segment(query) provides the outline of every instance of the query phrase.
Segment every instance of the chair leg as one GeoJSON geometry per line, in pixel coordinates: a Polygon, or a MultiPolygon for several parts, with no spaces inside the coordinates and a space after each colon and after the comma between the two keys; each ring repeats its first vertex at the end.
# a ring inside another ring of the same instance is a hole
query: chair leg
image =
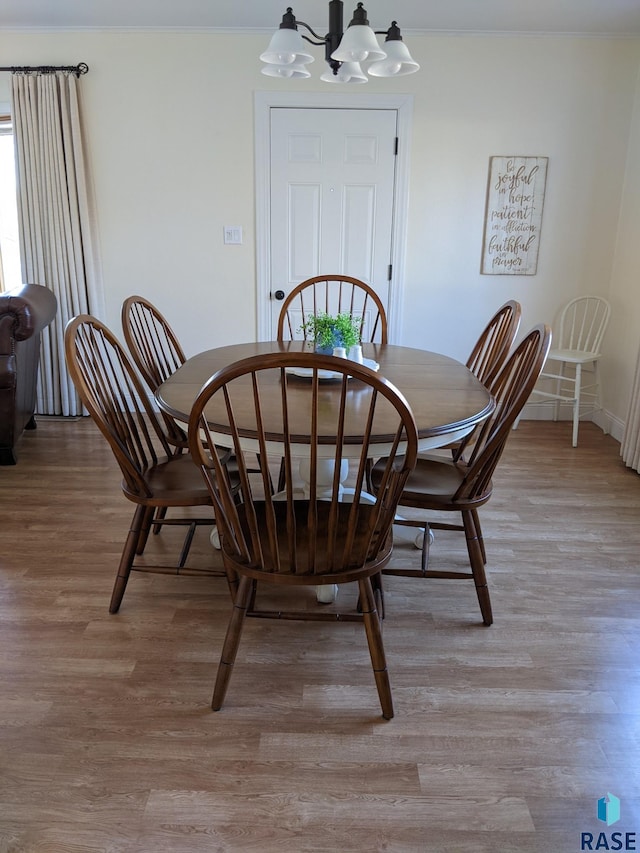
{"type": "MultiPolygon", "coordinates": [[[[556,395],[561,395],[563,392],[563,385],[565,373],[565,366],[564,362],[560,362],[559,375],[555,382],[555,389],[556,395]]],[[[555,423],[559,419],[560,407],[561,400],[557,398],[554,403],[554,414],[553,419],[555,423]]]]}
{"type": "Polygon", "coordinates": [[[185,566],[197,525],[194,522],[189,525],[180,554],[178,564],[178,568],[182,568],[185,566]]]}
{"type": "Polygon", "coordinates": [[[258,469],[248,469],[248,473],[262,473],[264,466],[266,466],[270,492],[273,495],[275,492],[271,475],[269,470],[268,463],[268,458],[262,459],[261,455],[258,453],[256,454],[258,469]]]}
{"type": "MultiPolygon", "coordinates": [[[[385,617],[384,602],[384,593],[382,577],[382,572],[379,572],[371,577],[371,583],[374,596],[374,600],[380,620],[383,621],[385,617]]],[[[356,610],[360,615],[363,611],[361,597],[359,594],[356,604],[356,610]]]]}
{"type": "Polygon", "coordinates": [[[472,512],[465,510],[462,515],[471,570],[473,576],[480,608],[484,624],[488,626],[493,623],[492,609],[482,553],[472,512]]]}
{"type": "Polygon", "coordinates": [[[575,397],[573,407],[573,421],[572,446],[576,448],[578,441],[578,435],[580,411],[581,383],[581,372],[582,366],[578,363],[576,366],[575,383],[575,397]]]}
{"type": "Polygon", "coordinates": [[[365,466],[365,475],[366,485],[367,491],[371,494],[375,494],[375,492],[372,480],[372,473],[375,462],[373,458],[369,457],[366,461],[365,466]]]}
{"type": "Polygon", "coordinates": [[[135,511],[127,538],[122,553],[116,578],[113,589],[109,610],[112,614],[118,612],[127,584],[140,538],[140,531],[148,509],[140,504],[135,511]]]}
{"type": "Polygon", "coordinates": [[[597,412],[602,409],[602,403],[600,383],[599,361],[597,360],[592,363],[592,365],[594,392],[594,410],[597,412]]]}
{"type": "Polygon", "coordinates": [[[235,601],[237,596],[239,585],[239,578],[238,574],[234,571],[227,568],[225,569],[228,587],[232,603],[232,605],[235,601]]]}
{"type": "Polygon", "coordinates": [[[392,719],[394,715],[392,698],[381,631],[381,622],[376,608],[374,595],[370,578],[365,578],[358,581],[360,598],[364,623],[374,675],[382,711],[383,718],[387,720],[392,719]]]}
{"type": "MultiPolygon", "coordinates": [[[[166,516],[167,511],[167,507],[159,507],[155,515],[155,521],[162,521],[166,516]]],[[[162,525],[158,523],[154,523],[153,528],[153,534],[157,535],[160,533],[162,525]]]]}
{"type": "Polygon", "coordinates": [[[385,617],[384,594],[382,573],[380,572],[370,578],[374,595],[374,599],[381,623],[385,617]]]}
{"type": "Polygon", "coordinates": [[[476,533],[476,535],[481,551],[483,560],[483,564],[486,565],[486,553],[482,531],[479,516],[477,510],[471,510],[471,511],[476,533]]]}
{"type": "Polygon", "coordinates": [[[147,543],[155,511],[153,507],[148,507],[144,509],[144,514],[140,526],[138,541],[136,547],[136,554],[139,555],[143,553],[147,543]]]}
{"type": "Polygon", "coordinates": [[[247,609],[252,593],[253,582],[251,578],[241,576],[236,598],[227,630],[217,674],[212,701],[212,709],[217,712],[222,706],[227,690],[240,641],[247,609]]]}
{"type": "Polygon", "coordinates": [[[430,547],[433,537],[429,524],[425,522],[424,529],[424,534],[422,539],[421,554],[421,571],[426,577],[426,572],[428,567],[430,551],[430,547]]]}

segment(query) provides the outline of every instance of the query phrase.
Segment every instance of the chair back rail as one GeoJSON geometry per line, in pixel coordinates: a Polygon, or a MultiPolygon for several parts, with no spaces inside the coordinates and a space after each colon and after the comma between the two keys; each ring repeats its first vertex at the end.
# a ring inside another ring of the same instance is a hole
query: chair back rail
{"type": "Polygon", "coordinates": [[[65,333],[65,350],[68,369],[82,401],[110,445],[131,493],[142,497],[151,494],[144,474],[161,459],[172,455],[174,450],[127,353],[111,331],[97,319],[88,315],[79,315],[68,323],[65,333]]]}
{"type": "Polygon", "coordinates": [[[478,339],[467,361],[466,365],[483,384],[488,385],[499,371],[507,358],[517,334],[519,328],[521,316],[521,306],[516,300],[508,300],[493,316],[478,339]]]}
{"type": "Polygon", "coordinates": [[[350,276],[338,274],[312,277],[302,282],[291,291],[283,302],[278,322],[277,340],[291,340],[302,337],[307,340],[308,336],[301,324],[311,315],[348,313],[351,317],[364,318],[363,335],[363,342],[377,342],[385,345],[388,341],[387,319],[383,303],[378,294],[368,285],[359,279],[350,276]]]}
{"type": "Polygon", "coordinates": [[[610,316],[610,306],[607,300],[594,296],[583,296],[571,300],[564,308],[561,314],[557,339],[554,343],[554,349],[567,350],[600,354],[602,340],[606,330],[610,316]]]}
{"type": "MultiPolygon", "coordinates": [[[[122,307],[121,316],[124,338],[132,358],[149,389],[153,392],[185,362],[186,358],[180,342],[166,319],[153,303],[141,296],[133,295],[125,300],[122,307]]],[[[171,443],[181,448],[186,446],[186,433],[168,414],[162,414],[171,443]]]]}
{"type": "Polygon", "coordinates": [[[186,360],[184,352],[175,334],[166,319],[150,301],[140,296],[134,295],[125,300],[122,307],[122,325],[125,340],[134,361],[152,391],[173,374],[186,360]]]}
{"type": "Polygon", "coordinates": [[[533,328],[512,354],[502,369],[488,387],[495,398],[496,406],[493,412],[474,434],[474,440],[469,457],[466,461],[466,474],[453,500],[471,501],[477,496],[485,495],[490,486],[492,477],[512,427],[530,395],[543,368],[551,343],[551,329],[543,323],[533,328]]]}

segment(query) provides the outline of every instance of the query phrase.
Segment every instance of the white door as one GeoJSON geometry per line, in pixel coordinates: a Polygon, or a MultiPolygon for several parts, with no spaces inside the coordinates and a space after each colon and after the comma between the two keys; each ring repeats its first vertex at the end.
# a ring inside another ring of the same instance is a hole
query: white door
{"type": "Polygon", "coordinates": [[[277,109],[270,110],[270,257],[271,327],[274,338],[282,299],[299,282],[314,275],[341,273],[362,279],[376,290],[388,310],[391,268],[394,190],[396,163],[397,111],[392,109],[277,109]]]}

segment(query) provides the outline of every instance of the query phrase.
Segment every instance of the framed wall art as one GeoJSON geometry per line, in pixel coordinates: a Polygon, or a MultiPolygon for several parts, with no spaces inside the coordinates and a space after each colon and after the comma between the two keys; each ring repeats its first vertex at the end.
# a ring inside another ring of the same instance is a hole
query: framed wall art
{"type": "Polygon", "coordinates": [[[481,274],[498,275],[536,275],[538,256],[547,171],[548,157],[522,156],[491,156],[489,164],[481,264],[481,274]]]}

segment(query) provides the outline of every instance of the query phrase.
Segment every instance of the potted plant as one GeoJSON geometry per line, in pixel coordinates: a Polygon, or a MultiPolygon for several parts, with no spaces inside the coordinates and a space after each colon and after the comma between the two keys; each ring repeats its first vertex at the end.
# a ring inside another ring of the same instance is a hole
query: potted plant
{"type": "Polygon", "coordinates": [[[352,346],[361,343],[361,337],[363,317],[353,317],[348,313],[342,313],[334,316],[321,312],[317,314],[309,314],[301,328],[306,338],[313,340],[316,352],[327,354],[332,354],[334,347],[343,347],[348,350],[352,346]]]}

